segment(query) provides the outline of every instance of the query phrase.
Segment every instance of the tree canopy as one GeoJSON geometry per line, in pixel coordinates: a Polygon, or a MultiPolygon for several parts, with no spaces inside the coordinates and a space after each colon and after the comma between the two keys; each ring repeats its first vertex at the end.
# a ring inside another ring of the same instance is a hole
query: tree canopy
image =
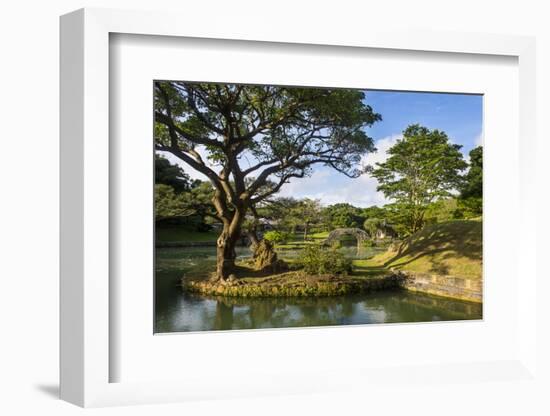
{"type": "Polygon", "coordinates": [[[157,154],[155,157],[155,220],[160,221],[177,219],[181,220],[185,218],[185,222],[204,229],[208,227],[205,223],[205,217],[215,217],[215,212],[211,201],[214,194],[214,189],[210,183],[198,180],[192,180],[190,177],[180,166],[173,164],[165,158],[157,154]]]}
{"type": "Polygon", "coordinates": [[[469,153],[470,160],[469,169],[466,175],[461,191],[461,198],[468,198],[470,197],[481,198],[483,193],[483,150],[482,145],[473,149],[469,153]]]}
{"type": "Polygon", "coordinates": [[[467,173],[461,190],[460,199],[458,200],[459,208],[465,217],[476,217],[482,215],[483,209],[483,148],[479,146],[470,151],[469,155],[470,159],[469,168],[467,173]]]}
{"type": "Polygon", "coordinates": [[[362,173],[358,166],[362,155],[375,150],[371,138],[366,135],[363,128],[381,119],[364,101],[364,93],[357,90],[339,89],[293,88],[269,86],[250,86],[227,84],[199,84],[180,82],[155,82],[155,139],[157,149],[170,152],[206,176],[226,194],[230,204],[238,194],[245,191],[244,177],[257,176],[250,185],[248,194],[264,185],[270,175],[278,176],[279,180],[273,191],[279,190],[283,183],[292,177],[303,177],[310,173],[311,166],[316,163],[326,164],[349,176],[354,177],[362,173]],[[220,167],[219,172],[212,168],[200,152],[199,148],[204,148],[207,159],[220,167]],[[235,189],[230,189],[222,183],[234,175],[235,189]]]}
{"type": "Polygon", "coordinates": [[[360,227],[363,223],[365,219],[361,209],[354,206],[348,203],[338,203],[326,207],[323,211],[323,219],[330,229],[339,228],[351,228],[360,227]]]}
{"type": "Polygon", "coordinates": [[[441,198],[448,197],[461,188],[463,180],[461,173],[467,166],[460,151],[461,145],[451,143],[445,133],[437,129],[431,130],[417,124],[409,126],[403,133],[403,138],[388,150],[389,157],[384,163],[378,163],[370,169],[372,175],[379,181],[378,190],[383,192],[386,197],[392,199],[395,207],[405,224],[409,232],[414,232],[421,228],[423,224],[425,211],[429,204],[441,198]]]}
{"type": "Polygon", "coordinates": [[[320,219],[321,209],[321,204],[319,200],[314,199],[304,198],[288,213],[292,217],[295,224],[301,226],[304,232],[303,238],[305,241],[308,237],[308,234],[312,225],[319,223],[320,219]]]}
{"type": "Polygon", "coordinates": [[[173,188],[176,193],[179,193],[189,191],[196,181],[192,181],[188,174],[180,167],[174,164],[170,163],[170,161],[163,157],[157,154],[155,157],[155,183],[167,185],[173,188]]]}

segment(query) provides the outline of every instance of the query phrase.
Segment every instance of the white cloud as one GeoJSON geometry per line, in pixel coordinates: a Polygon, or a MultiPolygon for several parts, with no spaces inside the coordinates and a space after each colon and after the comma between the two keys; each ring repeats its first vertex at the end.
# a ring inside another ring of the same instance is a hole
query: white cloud
{"type": "Polygon", "coordinates": [[[377,140],[375,144],[378,151],[374,153],[370,153],[364,157],[362,161],[364,165],[373,165],[376,163],[383,163],[388,157],[387,153],[390,148],[395,145],[397,141],[403,138],[403,134],[397,134],[388,136],[381,139],[377,140]]]}
{"type": "MultiPolygon", "coordinates": [[[[343,175],[335,171],[328,168],[321,169],[317,168],[310,178],[296,179],[284,186],[279,195],[284,196],[292,196],[296,198],[302,198],[306,197],[320,200],[325,205],[346,202],[357,206],[364,207],[376,205],[383,205],[389,202],[382,193],[376,190],[378,184],[376,179],[369,175],[365,174],[358,178],[354,179],[342,177],[343,175]]],[[[402,134],[398,134],[385,137],[376,142],[377,152],[366,155],[361,162],[363,166],[384,162],[388,156],[387,152],[398,140],[402,138],[402,134]]]]}

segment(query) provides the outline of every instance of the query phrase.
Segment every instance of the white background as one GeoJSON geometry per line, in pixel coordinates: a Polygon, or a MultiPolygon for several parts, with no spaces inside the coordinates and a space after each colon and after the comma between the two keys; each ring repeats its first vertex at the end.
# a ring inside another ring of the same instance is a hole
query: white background
{"type": "MultiPolygon", "coordinates": [[[[3,82],[1,106],[3,149],[0,158],[3,198],[0,230],[2,237],[0,308],[2,319],[0,410],[5,414],[73,414],[83,410],[57,400],[58,292],[58,15],[80,7],[89,6],[190,10],[180,1],[54,1],[22,1],[3,4],[0,20],[2,61],[0,67],[3,82]]],[[[249,14],[251,27],[259,25],[267,19],[278,21],[282,25],[326,25],[328,31],[338,29],[339,25],[364,25],[407,26],[448,30],[538,35],[538,74],[539,171],[535,178],[541,192],[548,192],[549,167],[544,155],[550,154],[545,122],[550,112],[550,43],[549,13],[543,9],[544,2],[469,1],[455,2],[432,1],[322,2],[291,1],[263,2],[203,2],[193,4],[189,19],[204,19],[206,24],[215,24],[216,19],[231,19],[232,14],[249,14]]],[[[410,413],[481,414],[548,414],[548,404],[541,399],[543,392],[531,389],[527,383],[523,386],[490,383],[470,385],[460,381],[453,387],[434,385],[431,391],[404,390],[390,385],[376,395],[339,393],[300,397],[270,398],[232,401],[93,410],[101,414],[196,414],[298,414],[303,412],[322,414],[353,412],[384,414],[410,413]]],[[[539,211],[539,245],[542,274],[548,246],[541,238],[548,234],[548,197],[543,195],[534,209],[539,211]]],[[[540,303],[540,319],[549,322],[549,305],[540,303]]],[[[548,333],[539,332],[543,348],[549,352],[548,333]]],[[[549,375],[547,355],[539,354],[539,362],[549,375]]],[[[538,291],[548,293],[549,285],[544,281],[538,291]]]]}

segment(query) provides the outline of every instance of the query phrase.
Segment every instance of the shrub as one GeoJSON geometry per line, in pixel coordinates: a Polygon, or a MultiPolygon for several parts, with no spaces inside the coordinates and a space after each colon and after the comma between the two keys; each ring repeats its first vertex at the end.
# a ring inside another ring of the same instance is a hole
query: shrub
{"type": "Polygon", "coordinates": [[[283,244],[287,242],[290,238],[290,233],[281,231],[273,230],[272,231],[268,231],[264,234],[263,238],[268,241],[274,244],[283,244]]]}
{"type": "Polygon", "coordinates": [[[373,240],[369,239],[367,240],[363,240],[362,242],[362,246],[367,248],[375,246],[375,244],[373,240]]]}
{"type": "Polygon", "coordinates": [[[298,259],[299,264],[303,267],[305,272],[309,274],[321,275],[324,274],[349,274],[352,270],[352,264],[351,260],[346,258],[342,253],[333,248],[324,248],[318,245],[309,245],[302,250],[298,259]]]}
{"type": "Polygon", "coordinates": [[[364,221],[363,227],[367,232],[371,238],[375,238],[376,236],[377,231],[381,228],[383,224],[383,220],[376,218],[369,218],[364,221]]]}

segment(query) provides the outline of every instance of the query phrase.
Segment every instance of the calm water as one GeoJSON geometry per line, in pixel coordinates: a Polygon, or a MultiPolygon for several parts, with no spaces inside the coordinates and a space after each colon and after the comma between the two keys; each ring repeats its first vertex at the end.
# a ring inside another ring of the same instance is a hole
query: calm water
{"type": "MultiPolygon", "coordinates": [[[[156,267],[156,309],[155,332],[175,332],[238,329],[273,328],[380,323],[415,322],[450,320],[481,319],[481,305],[471,303],[404,291],[379,292],[365,295],[319,298],[269,298],[253,299],[214,297],[207,298],[184,293],[178,286],[181,276],[206,277],[209,271],[213,270],[215,263],[215,248],[157,248],[156,267]]],[[[361,249],[358,253],[356,247],[345,247],[341,249],[348,257],[359,258],[370,257],[376,249],[361,249]]],[[[250,256],[248,249],[240,248],[237,254],[242,258],[250,256]]],[[[296,255],[296,251],[285,251],[281,256],[288,258],[296,255]]]]}

